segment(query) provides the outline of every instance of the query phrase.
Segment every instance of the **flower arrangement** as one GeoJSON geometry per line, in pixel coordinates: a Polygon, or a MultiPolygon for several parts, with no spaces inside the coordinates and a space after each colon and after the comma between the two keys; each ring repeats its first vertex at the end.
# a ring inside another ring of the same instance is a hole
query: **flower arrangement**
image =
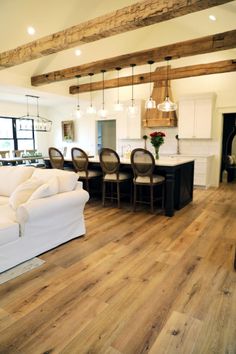
{"type": "Polygon", "coordinates": [[[154,131],[156,132],[150,133],[150,140],[152,145],[154,146],[155,150],[156,159],[160,158],[159,157],[159,148],[164,142],[164,137],[166,136],[164,132],[160,132],[154,131]]]}

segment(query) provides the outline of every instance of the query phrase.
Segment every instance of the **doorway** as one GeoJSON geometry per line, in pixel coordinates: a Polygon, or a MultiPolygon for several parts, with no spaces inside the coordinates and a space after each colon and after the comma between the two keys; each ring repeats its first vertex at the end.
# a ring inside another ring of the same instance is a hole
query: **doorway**
{"type": "Polygon", "coordinates": [[[99,154],[102,148],[110,148],[114,150],[116,150],[116,120],[112,119],[114,120],[101,120],[97,121],[97,150],[98,154],[99,154]]]}
{"type": "Polygon", "coordinates": [[[221,182],[222,180],[222,170],[227,169],[228,175],[228,182],[229,182],[235,179],[236,172],[236,167],[234,163],[233,164],[233,165],[226,168],[228,164],[227,161],[227,156],[231,155],[235,156],[236,152],[236,113],[227,113],[223,114],[223,126],[222,147],[221,169],[221,182]]]}

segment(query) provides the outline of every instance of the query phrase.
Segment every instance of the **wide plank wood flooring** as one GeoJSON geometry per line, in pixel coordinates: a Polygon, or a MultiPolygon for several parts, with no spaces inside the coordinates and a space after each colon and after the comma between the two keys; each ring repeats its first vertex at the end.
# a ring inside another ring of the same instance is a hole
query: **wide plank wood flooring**
{"type": "Polygon", "coordinates": [[[236,354],[236,273],[233,268],[233,261],[236,243],[236,184],[231,183],[216,189],[194,190],[194,201],[171,218],[160,214],[154,215],[142,209],[134,213],[126,207],[121,209],[109,206],[104,208],[97,202],[88,202],[85,212],[87,231],[86,236],[67,243],[40,256],[45,262],[42,266],[0,286],[0,353],[32,354],[47,353],[80,354],[84,353],[97,354],[137,354],[141,353],[160,354],[236,354]]]}

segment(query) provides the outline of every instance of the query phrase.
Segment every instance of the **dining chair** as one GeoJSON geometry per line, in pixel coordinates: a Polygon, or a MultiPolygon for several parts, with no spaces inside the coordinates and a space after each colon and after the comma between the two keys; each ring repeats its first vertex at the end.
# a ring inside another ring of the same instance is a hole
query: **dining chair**
{"type": "Polygon", "coordinates": [[[9,150],[2,150],[1,152],[0,150],[0,156],[3,158],[7,158],[5,157],[9,156],[10,152],[9,150]]]}
{"type": "Polygon", "coordinates": [[[148,203],[142,199],[137,200],[137,188],[143,186],[148,186],[150,189],[150,200],[151,212],[154,213],[154,187],[162,186],[162,192],[161,197],[157,197],[155,200],[161,199],[162,203],[162,208],[164,207],[165,185],[165,177],[158,175],[154,174],[155,160],[151,152],[147,150],[140,148],[136,148],[131,153],[131,164],[134,176],[133,180],[134,192],[133,210],[136,211],[136,202],[143,203],[148,203]]]}
{"type": "Polygon", "coordinates": [[[89,181],[92,179],[97,178],[102,176],[102,175],[101,171],[96,170],[88,169],[89,159],[88,161],[88,156],[85,151],[80,148],[76,147],[75,147],[71,149],[71,152],[72,162],[76,172],[77,172],[79,179],[84,181],[85,188],[89,193],[89,181]]]}
{"type": "MultiPolygon", "coordinates": [[[[18,158],[22,157],[22,155],[24,152],[24,150],[13,150],[12,152],[13,156],[18,158]]],[[[23,160],[19,161],[21,160],[17,161],[17,165],[22,164],[25,162],[23,160]]]]}
{"type": "Polygon", "coordinates": [[[51,166],[52,168],[59,169],[64,169],[64,158],[62,153],[58,149],[54,147],[50,147],[49,150],[49,155],[51,166]]]}
{"type": "Polygon", "coordinates": [[[113,150],[109,148],[102,148],[102,149],[99,155],[100,163],[103,173],[103,178],[102,199],[102,203],[105,207],[105,199],[112,199],[110,200],[116,199],[118,203],[118,208],[120,208],[120,201],[121,195],[120,188],[120,184],[129,181],[132,177],[126,173],[120,172],[120,159],[118,154],[113,150]],[[116,196],[113,192],[113,188],[112,188],[110,197],[106,195],[106,184],[112,185],[116,184],[116,196]]]}

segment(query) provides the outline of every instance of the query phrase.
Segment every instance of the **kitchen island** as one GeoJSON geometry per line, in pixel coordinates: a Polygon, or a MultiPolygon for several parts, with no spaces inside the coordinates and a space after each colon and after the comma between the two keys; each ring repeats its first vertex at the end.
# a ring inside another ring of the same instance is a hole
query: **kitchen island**
{"type": "MultiPolygon", "coordinates": [[[[171,217],[174,215],[175,210],[178,210],[182,208],[192,201],[193,197],[193,187],[194,165],[194,161],[192,158],[179,156],[174,155],[174,156],[163,157],[161,156],[159,160],[155,160],[155,168],[154,173],[162,175],[166,178],[165,203],[165,215],[171,217]]],[[[121,157],[120,160],[121,164],[119,170],[128,172],[132,175],[132,171],[130,159],[126,159],[121,157]]],[[[93,168],[100,169],[99,156],[89,157],[89,168],[93,168]]],[[[72,162],[71,158],[65,158],[65,165],[71,167],[72,167],[72,162]]],[[[46,166],[50,168],[50,163],[49,159],[44,159],[46,166]]]]}
{"type": "MultiPolygon", "coordinates": [[[[170,217],[174,215],[175,210],[179,210],[192,201],[193,197],[193,187],[194,165],[194,160],[190,158],[178,156],[174,156],[172,157],[161,157],[157,160],[155,160],[155,168],[154,173],[159,174],[165,177],[166,179],[165,215],[170,217]]],[[[131,164],[130,159],[120,158],[121,165],[119,169],[132,173],[131,164]]],[[[89,158],[90,167],[94,166],[99,164],[99,157],[89,158]]]]}

